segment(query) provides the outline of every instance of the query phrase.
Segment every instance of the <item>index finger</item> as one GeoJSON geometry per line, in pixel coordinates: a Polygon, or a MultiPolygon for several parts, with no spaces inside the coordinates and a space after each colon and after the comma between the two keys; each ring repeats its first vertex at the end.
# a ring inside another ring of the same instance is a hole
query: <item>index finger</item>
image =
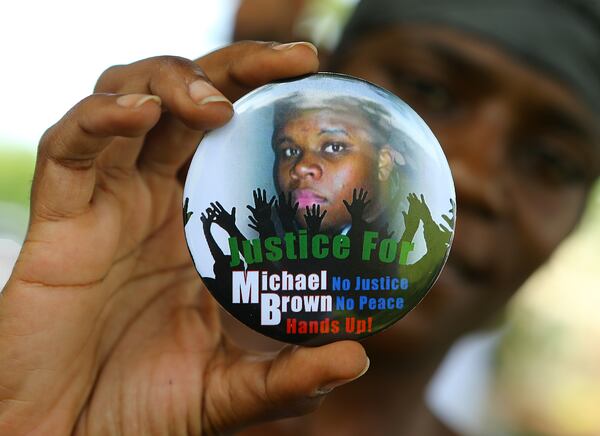
{"type": "Polygon", "coordinates": [[[84,99],[72,109],[56,124],[46,131],[40,142],[32,191],[32,216],[47,219],[63,218],[76,215],[88,208],[95,188],[96,174],[94,163],[97,157],[115,137],[141,137],[159,120],[161,100],[155,96],[140,94],[120,95],[104,94],[95,94],[84,99]]]}

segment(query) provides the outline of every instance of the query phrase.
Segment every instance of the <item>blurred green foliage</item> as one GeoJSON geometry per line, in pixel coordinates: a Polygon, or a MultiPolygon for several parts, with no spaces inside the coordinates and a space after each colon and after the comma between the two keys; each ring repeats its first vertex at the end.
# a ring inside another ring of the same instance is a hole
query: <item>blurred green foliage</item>
{"type": "Polygon", "coordinates": [[[2,144],[0,147],[0,202],[13,203],[21,206],[28,207],[29,205],[31,184],[33,176],[35,163],[35,153],[28,149],[9,146],[2,144]]]}

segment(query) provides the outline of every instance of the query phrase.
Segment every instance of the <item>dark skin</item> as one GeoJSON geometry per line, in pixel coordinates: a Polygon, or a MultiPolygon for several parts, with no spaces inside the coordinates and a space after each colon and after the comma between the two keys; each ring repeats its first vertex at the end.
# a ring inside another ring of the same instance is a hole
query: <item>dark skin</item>
{"type": "Polygon", "coordinates": [[[278,79],[313,72],[319,65],[313,48],[308,45],[281,46],[273,44],[245,43],[226,48],[193,62],[182,58],[160,57],[108,69],[100,78],[94,94],[80,102],[42,137],[32,190],[31,221],[23,248],[0,300],[0,435],[118,434],[147,435],[224,433],[258,420],[304,413],[317,407],[328,391],[363,374],[369,362],[361,345],[348,341],[310,349],[290,347],[270,356],[250,353],[232,343],[223,333],[216,304],[203,287],[184,243],[181,185],[176,176],[193,153],[204,132],[227,123],[232,114],[231,102],[257,86],[278,79]]]}
{"type": "Polygon", "coordinates": [[[494,316],[523,282],[573,229],[579,219],[590,185],[598,174],[600,136],[594,125],[594,116],[569,89],[544,72],[531,68],[495,46],[449,28],[406,25],[363,36],[353,44],[350,51],[339,56],[333,70],[361,77],[388,89],[407,101],[426,121],[440,141],[452,169],[457,195],[457,226],[450,258],[439,280],[422,303],[391,329],[364,342],[374,362],[369,374],[358,382],[335,393],[316,414],[306,418],[278,423],[269,428],[270,434],[353,435],[373,434],[432,435],[454,434],[433,417],[424,403],[424,389],[450,345],[462,334],[480,326],[494,316]],[[383,393],[386,401],[372,401],[383,393]]]}
{"type": "Polygon", "coordinates": [[[350,224],[350,217],[343,201],[351,201],[353,190],[360,188],[367,190],[376,201],[368,210],[367,219],[372,219],[381,210],[380,197],[381,185],[386,182],[390,172],[391,158],[388,148],[377,150],[373,144],[371,128],[365,118],[353,113],[334,113],[328,110],[311,110],[289,120],[275,138],[274,149],[276,156],[276,168],[278,191],[291,193],[293,200],[299,203],[299,212],[296,217],[305,226],[305,208],[317,205],[328,212],[321,226],[323,230],[336,232],[350,224]]]}
{"type": "Polygon", "coordinates": [[[589,188],[598,172],[598,132],[594,130],[592,116],[571,93],[552,78],[521,63],[495,47],[453,30],[421,26],[405,26],[365,37],[355,45],[352,54],[341,61],[338,70],[370,80],[393,91],[408,102],[426,121],[438,138],[449,161],[455,182],[459,215],[451,257],[434,291],[426,301],[395,330],[400,334],[403,324],[415,340],[428,349],[434,336],[443,344],[485,320],[498,310],[522,283],[548,256],[577,223],[589,188]],[[386,56],[395,47],[394,56],[386,56]]]}
{"type": "MultiPolygon", "coordinates": [[[[218,90],[210,95],[233,99],[266,82],[317,70],[316,55],[306,45],[279,51],[270,46],[242,44],[202,59],[199,63],[204,72],[182,59],[156,59],[109,70],[99,81],[97,93],[80,103],[46,134],[41,143],[32,196],[32,218],[25,245],[0,301],[0,434],[115,434],[196,434],[232,430],[253,421],[309,411],[318,405],[325,391],[364,372],[367,359],[357,343],[342,342],[311,350],[288,348],[277,356],[259,357],[234,346],[222,333],[214,303],[204,293],[184,245],[181,188],[175,176],[192,153],[203,131],[223,125],[232,114],[224,100],[213,100],[210,107],[188,100],[190,83],[209,77],[218,90]],[[137,105],[149,93],[159,97],[137,105]]],[[[401,429],[415,430],[422,411],[417,400],[430,373],[453,337],[499,307],[509,295],[495,293],[504,280],[512,291],[574,226],[587,188],[568,189],[561,206],[548,221],[537,222],[532,208],[540,203],[549,209],[552,204],[541,191],[537,201],[508,197],[498,194],[482,171],[481,154],[469,149],[450,154],[451,140],[443,138],[443,129],[439,134],[452,160],[462,211],[454,256],[443,280],[428,300],[394,331],[367,343],[377,353],[377,341],[388,342],[386,359],[379,359],[373,377],[331,399],[325,412],[300,425],[330,434],[395,434],[401,429]],[[485,242],[481,253],[486,262],[498,240],[506,278],[491,270],[485,285],[471,286],[474,256],[464,239],[471,230],[485,242]],[[401,347],[395,336],[408,329],[420,335],[424,349],[401,347]],[[509,236],[507,242],[488,234],[494,230],[509,236]],[[384,392],[392,392],[384,401],[369,401],[384,392]],[[451,304],[443,305],[447,293],[457,295],[451,304]],[[525,247],[528,240],[533,244],[522,254],[513,250],[525,247]],[[517,266],[511,255],[526,264],[517,266]],[[476,296],[483,289],[486,298],[476,296]]],[[[521,89],[540,97],[557,99],[564,108],[577,102],[559,87],[510,61],[515,73],[538,78],[521,89]],[[537,82],[551,85],[535,92],[537,82]]],[[[368,77],[367,71],[347,59],[341,69],[368,77]]],[[[525,192],[538,192],[535,183],[519,187],[525,192]]],[[[384,75],[381,71],[370,78],[377,83],[384,75]]],[[[356,54],[369,54],[359,43],[356,54]]],[[[379,70],[369,57],[370,72],[379,70]]],[[[513,112],[521,101],[511,98],[513,112]]],[[[490,139],[504,130],[491,129],[490,139]]],[[[420,426],[413,434],[425,434],[420,426]]],[[[526,78],[519,75],[508,82],[526,78]]]]}

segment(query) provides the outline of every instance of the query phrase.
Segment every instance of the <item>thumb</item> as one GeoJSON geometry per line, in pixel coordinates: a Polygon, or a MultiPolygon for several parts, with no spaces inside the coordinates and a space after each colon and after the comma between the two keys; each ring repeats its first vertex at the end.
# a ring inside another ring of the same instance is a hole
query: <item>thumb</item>
{"type": "Polygon", "coordinates": [[[219,377],[210,376],[206,379],[213,381],[206,388],[206,402],[204,406],[203,427],[216,432],[230,431],[253,422],[299,415],[313,411],[320,405],[325,395],[337,387],[359,378],[367,371],[370,363],[363,348],[359,343],[351,341],[342,341],[315,348],[294,347],[290,346],[285,348],[274,357],[251,355],[238,351],[233,353],[231,364],[224,367],[218,364],[211,370],[220,372],[219,377]]]}

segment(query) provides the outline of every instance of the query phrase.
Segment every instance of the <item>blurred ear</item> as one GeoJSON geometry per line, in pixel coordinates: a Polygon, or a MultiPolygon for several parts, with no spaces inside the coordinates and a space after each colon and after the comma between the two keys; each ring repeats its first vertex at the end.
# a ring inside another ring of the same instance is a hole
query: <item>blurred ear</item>
{"type": "Polygon", "coordinates": [[[384,145],[380,150],[378,154],[378,177],[379,181],[387,181],[389,178],[393,168],[394,162],[394,157],[391,149],[389,145],[384,145]]]}

